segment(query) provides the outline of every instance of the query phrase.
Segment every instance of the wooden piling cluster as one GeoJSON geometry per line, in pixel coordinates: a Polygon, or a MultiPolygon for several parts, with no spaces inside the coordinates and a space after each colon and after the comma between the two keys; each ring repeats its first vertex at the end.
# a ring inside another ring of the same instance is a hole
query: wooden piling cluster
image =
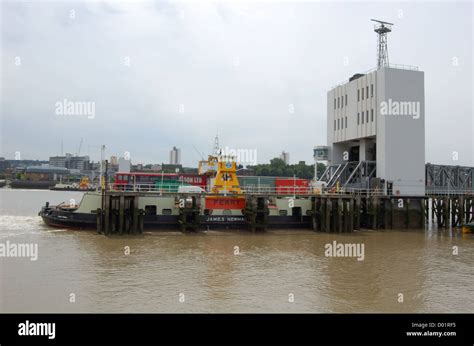
{"type": "Polygon", "coordinates": [[[194,232],[198,230],[200,225],[199,221],[200,209],[200,200],[201,200],[199,195],[182,195],[178,197],[179,215],[178,222],[180,226],[180,230],[183,232],[194,232]]]}
{"type": "Polygon", "coordinates": [[[320,195],[312,198],[312,204],[313,208],[312,213],[312,227],[314,231],[333,232],[351,232],[356,229],[360,229],[360,219],[361,197],[354,198],[353,196],[338,196],[320,195]]]}
{"type": "Polygon", "coordinates": [[[111,234],[139,234],[143,233],[144,217],[144,211],[138,209],[138,194],[132,193],[104,193],[102,196],[102,208],[96,210],[97,218],[97,233],[108,235],[111,234]]]}
{"type": "Polygon", "coordinates": [[[432,222],[436,222],[438,228],[459,227],[466,223],[474,222],[474,195],[459,195],[453,194],[451,195],[438,195],[440,196],[433,195],[425,200],[424,207],[426,220],[428,223],[430,215],[432,222]]]}
{"type": "Polygon", "coordinates": [[[424,228],[424,214],[423,203],[424,197],[401,197],[346,195],[319,195],[312,198],[313,205],[312,216],[312,227],[314,231],[333,232],[350,232],[364,228],[369,229],[420,228],[424,228]]]}
{"type": "Polygon", "coordinates": [[[246,208],[244,209],[244,213],[248,227],[252,232],[264,231],[267,229],[268,217],[269,213],[268,204],[268,197],[259,195],[248,195],[246,201],[246,208]]]}

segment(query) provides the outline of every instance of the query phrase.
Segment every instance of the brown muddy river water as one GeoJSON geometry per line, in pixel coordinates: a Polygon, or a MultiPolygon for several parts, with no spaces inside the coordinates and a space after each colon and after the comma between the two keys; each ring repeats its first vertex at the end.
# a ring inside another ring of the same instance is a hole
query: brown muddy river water
{"type": "Polygon", "coordinates": [[[211,231],[194,234],[182,234],[178,232],[155,232],[136,237],[106,237],[91,231],[76,231],[47,228],[37,214],[46,200],[54,204],[74,198],[80,200],[82,193],[72,192],[18,190],[0,189],[0,244],[37,244],[37,259],[6,256],[0,258],[0,312],[319,312],[474,312],[474,235],[461,234],[459,230],[413,230],[363,231],[350,234],[331,234],[292,230],[271,231],[264,234],[253,234],[246,232],[219,232],[211,231]],[[327,257],[326,245],[335,244],[363,244],[363,257],[327,257]],[[457,247],[458,254],[453,256],[453,247],[457,247]],[[131,254],[125,254],[128,246],[131,254]]]}

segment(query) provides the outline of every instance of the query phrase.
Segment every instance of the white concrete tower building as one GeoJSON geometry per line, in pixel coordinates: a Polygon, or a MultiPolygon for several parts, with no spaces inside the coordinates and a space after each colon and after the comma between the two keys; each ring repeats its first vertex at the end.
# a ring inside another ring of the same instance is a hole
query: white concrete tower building
{"type": "MultiPolygon", "coordinates": [[[[341,170],[349,162],[358,162],[369,161],[375,164],[376,169],[371,177],[358,182],[360,187],[370,187],[370,180],[380,177],[380,182],[390,193],[402,195],[423,195],[425,191],[425,132],[424,73],[413,67],[390,65],[362,74],[356,74],[346,82],[331,89],[327,95],[327,140],[329,148],[329,164],[334,165],[341,165],[341,170]]],[[[364,172],[367,177],[372,172],[364,172]]]]}

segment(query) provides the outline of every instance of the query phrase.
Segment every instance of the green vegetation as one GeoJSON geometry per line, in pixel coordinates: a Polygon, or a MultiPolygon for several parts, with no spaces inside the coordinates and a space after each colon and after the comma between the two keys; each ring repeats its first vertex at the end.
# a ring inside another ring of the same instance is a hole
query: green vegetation
{"type": "MultiPolygon", "coordinates": [[[[301,161],[297,164],[291,165],[287,165],[281,158],[275,158],[270,160],[270,164],[261,164],[254,166],[248,166],[247,168],[255,170],[255,176],[268,176],[289,177],[293,177],[294,174],[298,178],[310,179],[314,178],[314,165],[308,165],[303,161],[301,161]]],[[[318,163],[318,175],[323,173],[327,166],[322,163],[318,163]]]]}

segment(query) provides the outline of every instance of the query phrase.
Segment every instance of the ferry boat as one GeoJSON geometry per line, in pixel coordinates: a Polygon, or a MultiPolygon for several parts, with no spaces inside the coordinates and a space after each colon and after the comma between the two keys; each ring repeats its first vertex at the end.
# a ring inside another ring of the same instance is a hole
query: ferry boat
{"type": "MultiPolygon", "coordinates": [[[[120,222],[127,223],[132,223],[135,212],[141,216],[143,229],[150,230],[175,230],[180,228],[183,218],[183,210],[187,208],[193,208],[194,218],[197,228],[201,230],[224,229],[246,229],[252,221],[252,210],[258,209],[263,211],[263,215],[265,228],[273,229],[280,228],[310,228],[312,220],[311,214],[312,206],[311,199],[307,196],[295,195],[296,191],[301,192],[301,186],[296,190],[277,195],[268,192],[262,193],[256,190],[249,194],[241,189],[236,172],[236,163],[231,158],[225,157],[218,158],[210,156],[209,160],[216,163],[217,171],[211,180],[212,184],[207,192],[202,189],[196,191],[197,185],[191,186],[188,192],[183,184],[177,191],[167,191],[164,184],[142,186],[114,187],[108,191],[85,192],[81,201],[77,206],[74,201],[51,207],[48,202],[42,208],[39,214],[48,226],[87,229],[98,229],[98,224],[101,220],[99,216],[104,207],[104,196],[117,194],[110,203],[126,205],[120,222]],[[248,205],[256,202],[256,195],[261,205],[248,205]]],[[[119,209],[114,208],[108,220],[118,220],[119,209]]]]}

